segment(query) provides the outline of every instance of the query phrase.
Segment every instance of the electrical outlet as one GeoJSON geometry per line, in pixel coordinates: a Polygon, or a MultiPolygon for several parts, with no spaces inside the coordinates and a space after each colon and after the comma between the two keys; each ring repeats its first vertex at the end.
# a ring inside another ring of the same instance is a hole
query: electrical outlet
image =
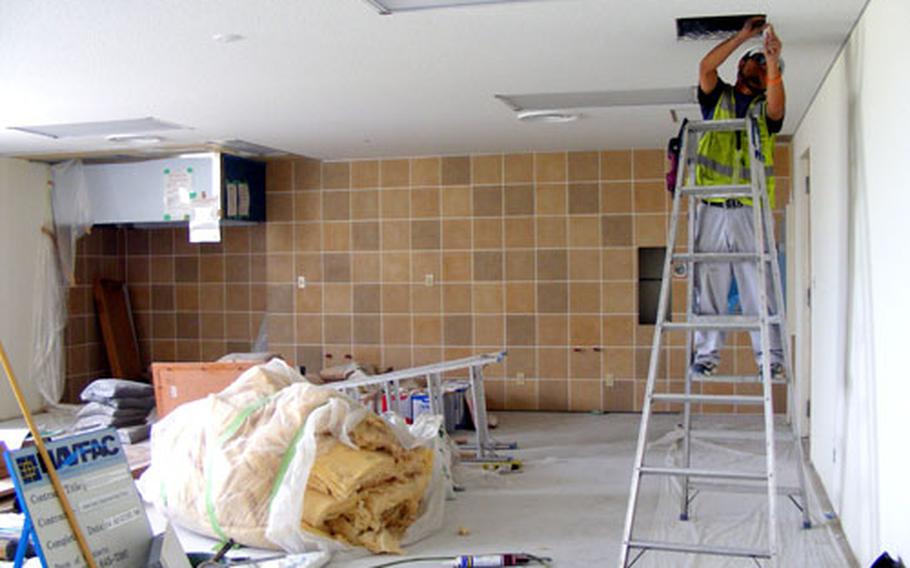
{"type": "Polygon", "coordinates": [[[517,372],[516,375],[515,381],[516,385],[521,386],[525,385],[525,374],[522,372],[517,372]]]}
{"type": "Polygon", "coordinates": [[[614,380],[615,378],[613,374],[607,374],[603,379],[603,383],[605,387],[613,387],[614,385],[614,380]]]}
{"type": "Polygon", "coordinates": [[[425,286],[430,287],[434,286],[434,274],[430,273],[425,275],[425,286]]]}
{"type": "Polygon", "coordinates": [[[297,287],[300,289],[305,289],[307,285],[307,281],[305,276],[298,276],[297,281],[297,287]]]}

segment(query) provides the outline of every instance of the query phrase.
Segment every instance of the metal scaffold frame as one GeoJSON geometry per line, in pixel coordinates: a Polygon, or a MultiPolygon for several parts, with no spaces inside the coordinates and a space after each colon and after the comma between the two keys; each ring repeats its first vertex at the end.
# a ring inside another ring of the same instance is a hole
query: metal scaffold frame
{"type": "Polygon", "coordinates": [[[432,414],[444,415],[444,374],[456,371],[467,370],[470,387],[476,438],[475,444],[471,446],[475,456],[467,461],[490,462],[497,462],[510,459],[497,454],[496,449],[515,449],[515,444],[498,444],[490,437],[484,385],[484,368],[488,365],[502,362],[508,353],[500,351],[447,361],[366,377],[348,380],[327,385],[357,399],[361,388],[368,387],[379,387],[385,396],[389,410],[402,415],[401,401],[402,381],[417,379],[425,380],[432,414]]]}

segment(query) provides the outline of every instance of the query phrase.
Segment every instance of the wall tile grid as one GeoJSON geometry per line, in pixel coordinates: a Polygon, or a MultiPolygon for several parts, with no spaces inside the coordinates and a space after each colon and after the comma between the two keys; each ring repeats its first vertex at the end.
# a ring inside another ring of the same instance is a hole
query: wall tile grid
{"type": "MultiPolygon", "coordinates": [[[[510,352],[505,364],[488,369],[488,398],[493,408],[587,411],[633,411],[641,408],[653,327],[637,325],[637,246],[664,246],[671,200],[663,186],[664,152],[659,150],[623,150],[327,162],[304,159],[271,162],[269,168],[267,255],[269,329],[272,348],[310,369],[354,359],[399,368],[502,349],[510,352]],[[306,288],[296,288],[296,276],[306,277],[306,288]]],[[[661,353],[660,390],[681,390],[685,353],[682,337],[673,337],[661,353]]],[[[747,336],[737,333],[724,354],[721,372],[746,372],[754,368],[747,336]]],[[[785,167],[779,169],[779,207],[787,202],[789,181],[785,167]]],[[[684,311],[685,280],[674,286],[674,311],[684,311]]],[[[780,147],[778,163],[788,163],[787,146],[780,147]]],[[[705,392],[726,393],[724,386],[705,385],[705,392]]],[[[739,385],[736,393],[753,392],[753,385],[739,385]]],[[[736,411],[725,407],[703,410],[736,411]]]]}
{"type": "Polygon", "coordinates": [[[98,229],[79,243],[79,266],[85,266],[76,286],[71,290],[70,315],[67,336],[74,343],[68,347],[68,354],[77,351],[76,362],[68,361],[68,383],[69,401],[90,379],[110,374],[97,321],[91,286],[98,275],[127,281],[143,366],[155,361],[213,361],[227,352],[250,352],[265,313],[265,225],[225,227],[221,244],[191,245],[186,228],[136,229],[98,229]],[[99,240],[103,240],[108,256],[98,256],[99,240]],[[87,359],[99,362],[86,369],[81,361],[87,359]]]}
{"type": "MultiPolygon", "coordinates": [[[[653,327],[637,325],[637,246],[665,246],[670,197],[663,187],[664,153],[660,150],[621,150],[325,162],[305,158],[270,161],[267,171],[267,225],[227,228],[222,246],[189,246],[184,230],[122,231],[123,269],[131,287],[144,356],[151,360],[212,360],[228,351],[248,351],[264,314],[267,318],[270,349],[311,370],[352,360],[399,368],[503,349],[510,351],[505,363],[487,369],[487,395],[492,409],[640,411],[653,327]],[[306,278],[306,287],[297,287],[298,276],[306,278]]],[[[681,391],[685,352],[682,337],[674,337],[661,353],[660,389],[681,391]]],[[[721,372],[744,372],[754,367],[747,336],[737,334],[724,354],[721,372]]],[[[788,172],[779,167],[779,206],[787,202],[788,172]]],[[[684,279],[674,286],[674,311],[684,311],[684,279]]],[[[789,147],[781,146],[777,162],[787,164],[789,147]]],[[[706,385],[706,392],[727,392],[715,385],[706,385]]],[[[741,384],[736,393],[752,392],[741,384]]]]}
{"type": "Polygon", "coordinates": [[[69,288],[67,324],[64,333],[66,383],[64,394],[64,402],[76,402],[83,387],[95,378],[109,375],[109,368],[93,298],[92,283],[96,278],[124,279],[125,273],[124,251],[125,245],[121,231],[107,228],[97,228],[77,242],[75,269],[75,285],[69,288]]]}
{"type": "Polygon", "coordinates": [[[250,351],[258,333],[265,311],[265,225],[225,227],[222,232],[222,242],[214,244],[190,244],[187,229],[124,230],[127,247],[126,277],[130,290],[142,358],[146,364],[155,361],[213,361],[226,353],[250,351]]]}

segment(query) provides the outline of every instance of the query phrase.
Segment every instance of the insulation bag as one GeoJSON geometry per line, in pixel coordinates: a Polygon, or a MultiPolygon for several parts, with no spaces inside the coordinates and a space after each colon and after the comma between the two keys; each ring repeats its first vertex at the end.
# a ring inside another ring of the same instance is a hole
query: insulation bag
{"type": "Polygon", "coordinates": [[[141,492],[171,521],[194,532],[255,547],[279,549],[294,553],[363,547],[373,552],[401,552],[401,545],[424,537],[441,526],[446,481],[438,460],[434,460],[441,422],[438,416],[409,429],[396,421],[387,422],[336,390],[310,384],[280,359],[248,370],[223,392],[181,406],[152,427],[151,466],[140,481],[141,492]]]}

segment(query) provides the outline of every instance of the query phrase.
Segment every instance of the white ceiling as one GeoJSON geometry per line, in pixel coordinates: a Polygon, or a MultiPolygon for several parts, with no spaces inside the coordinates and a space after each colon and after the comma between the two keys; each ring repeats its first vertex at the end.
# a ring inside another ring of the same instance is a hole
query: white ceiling
{"type": "MultiPolygon", "coordinates": [[[[783,40],[789,111],[784,133],[792,132],[866,0],[554,0],[439,10],[380,16],[362,0],[88,0],[46,1],[0,0],[0,155],[105,150],[115,147],[102,138],[50,139],[6,129],[15,126],[153,117],[193,128],[178,134],[164,133],[170,143],[199,143],[220,139],[240,139],[300,154],[327,159],[621,147],[657,147],[675,130],[666,107],[587,110],[581,121],[564,125],[524,124],[493,95],[664,88],[695,85],[698,60],[714,43],[703,41],[676,42],[676,17],[765,12],[783,40]],[[212,41],[215,33],[239,33],[247,39],[228,44],[212,41]]],[[[730,65],[723,74],[733,80],[730,65]]]]}

